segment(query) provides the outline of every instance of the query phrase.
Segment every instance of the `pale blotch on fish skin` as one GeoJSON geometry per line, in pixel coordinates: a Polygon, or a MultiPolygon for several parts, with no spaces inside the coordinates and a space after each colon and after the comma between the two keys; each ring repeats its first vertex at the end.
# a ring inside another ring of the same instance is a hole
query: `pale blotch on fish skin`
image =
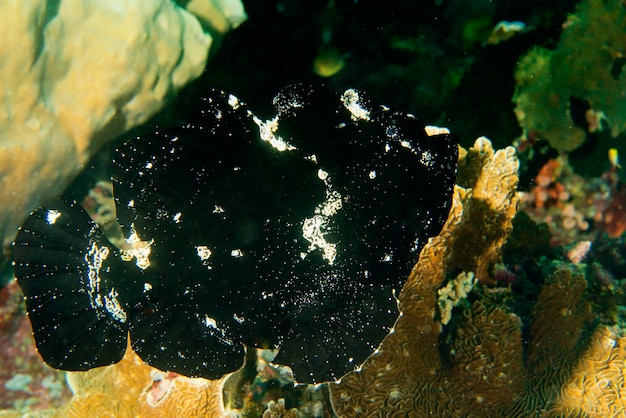
{"type": "Polygon", "coordinates": [[[360,120],[358,119],[369,121],[370,119],[370,111],[364,108],[361,103],[360,99],[359,94],[356,90],[352,89],[347,89],[343,94],[340,99],[344,106],[351,114],[352,120],[360,120]]]}
{"type": "Polygon", "coordinates": [[[131,226],[131,234],[126,240],[126,246],[121,251],[121,258],[125,261],[131,261],[136,257],[136,265],[143,270],[147,269],[150,265],[150,261],[149,257],[151,252],[151,246],[155,240],[150,240],[149,242],[141,240],[133,226],[131,226]]]}

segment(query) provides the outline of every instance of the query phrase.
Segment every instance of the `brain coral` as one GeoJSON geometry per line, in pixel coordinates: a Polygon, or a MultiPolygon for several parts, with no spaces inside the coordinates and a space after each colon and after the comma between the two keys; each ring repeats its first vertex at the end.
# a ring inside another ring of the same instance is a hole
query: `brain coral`
{"type": "Polygon", "coordinates": [[[224,378],[217,380],[195,379],[173,374],[163,373],[147,365],[129,348],[121,362],[113,366],[99,368],[84,372],[68,372],[68,382],[76,394],[67,405],[55,412],[54,417],[79,417],[111,415],[120,418],[129,417],[219,417],[225,414],[223,406],[222,389],[224,378]]]}
{"type": "Polygon", "coordinates": [[[487,140],[479,139],[469,151],[460,153],[459,184],[455,192],[452,210],[442,233],[428,243],[399,297],[401,314],[392,332],[358,372],[350,373],[334,384],[329,384],[334,411],[341,417],[365,416],[416,417],[494,417],[619,416],[623,414],[626,391],[623,376],[626,340],[594,320],[591,305],[585,299],[586,281],[582,273],[569,266],[561,266],[547,279],[534,306],[528,334],[522,334],[522,319],[487,291],[453,315],[454,327],[443,328],[437,312],[437,290],[461,271],[475,271],[485,290],[488,267],[499,259],[499,250],[509,231],[520,197],[515,191],[517,180],[517,161],[511,149],[494,152],[487,140]]]}
{"type": "MultiPolygon", "coordinates": [[[[384,340],[377,352],[368,359],[360,371],[344,376],[337,385],[330,384],[334,410],[341,416],[373,416],[378,410],[399,416],[412,412],[419,416],[433,414],[437,416],[470,410],[469,405],[463,405],[452,395],[463,393],[465,383],[444,367],[439,349],[442,326],[436,315],[437,291],[445,282],[447,274],[456,270],[475,271],[479,281],[487,279],[487,266],[498,259],[498,249],[511,227],[511,220],[515,213],[519,197],[516,191],[518,163],[512,148],[494,152],[488,139],[481,138],[467,151],[461,151],[459,159],[459,176],[466,188],[457,185],[453,197],[453,205],[442,233],[427,244],[420,255],[420,260],[413,270],[399,297],[401,313],[392,333],[384,340]]],[[[481,382],[483,397],[508,389],[515,374],[512,369],[507,376],[481,382]]],[[[474,327],[483,328],[495,320],[509,328],[515,320],[501,310],[486,313],[474,327]]],[[[498,400],[480,401],[489,408],[498,400]]],[[[474,375],[483,372],[479,364],[475,364],[474,375]]],[[[506,369],[503,363],[492,368],[506,369]]],[[[472,381],[472,376],[463,376],[468,381],[472,381]]],[[[489,350],[490,346],[483,346],[482,350],[489,350]]]]}

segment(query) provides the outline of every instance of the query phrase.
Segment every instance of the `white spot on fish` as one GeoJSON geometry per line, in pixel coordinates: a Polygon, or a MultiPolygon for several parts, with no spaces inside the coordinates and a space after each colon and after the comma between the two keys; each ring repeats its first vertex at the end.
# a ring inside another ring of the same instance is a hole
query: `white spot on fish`
{"type": "Polygon", "coordinates": [[[281,152],[295,150],[296,148],[284,140],[279,136],[275,135],[275,133],[278,129],[278,116],[270,120],[264,122],[255,116],[253,116],[253,121],[258,125],[261,139],[269,144],[277,150],[281,152]]]}
{"type": "Polygon", "coordinates": [[[353,89],[347,89],[340,98],[345,107],[351,114],[353,120],[370,120],[370,111],[364,108],[361,103],[359,95],[357,91],[353,89]]]}
{"type": "Polygon", "coordinates": [[[197,253],[201,260],[206,260],[210,257],[212,253],[210,249],[206,246],[196,246],[197,253]]]}
{"type": "Polygon", "coordinates": [[[62,213],[57,210],[48,210],[46,216],[46,220],[50,225],[55,224],[58,219],[61,215],[61,214],[62,213]]]}
{"type": "Polygon", "coordinates": [[[240,103],[238,98],[235,96],[231,94],[229,94],[228,99],[228,104],[235,110],[239,108],[240,107],[240,103]]]}

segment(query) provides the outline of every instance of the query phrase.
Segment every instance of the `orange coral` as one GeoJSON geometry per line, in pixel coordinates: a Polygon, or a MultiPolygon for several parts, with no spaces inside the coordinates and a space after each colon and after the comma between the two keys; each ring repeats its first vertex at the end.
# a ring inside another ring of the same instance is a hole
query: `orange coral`
{"type": "Polygon", "coordinates": [[[466,153],[461,153],[461,172],[468,188],[456,187],[452,210],[442,233],[428,243],[399,297],[402,312],[392,332],[360,369],[345,376],[339,382],[329,385],[333,408],[339,417],[368,416],[399,416],[425,417],[430,416],[505,417],[622,416],[625,410],[626,388],[622,367],[626,359],[626,338],[619,337],[603,325],[598,326],[590,304],[586,300],[586,280],[581,272],[572,267],[559,267],[542,288],[534,307],[529,330],[523,339],[522,320],[486,289],[478,300],[453,313],[453,327],[443,328],[437,313],[437,291],[458,272],[489,265],[498,259],[498,251],[509,230],[509,223],[514,214],[518,199],[515,188],[517,178],[515,157],[507,151],[494,153],[488,142],[482,141],[466,153]],[[474,172],[463,175],[466,169],[474,172]]]}
{"type": "Polygon", "coordinates": [[[561,159],[550,159],[542,167],[535,178],[535,185],[532,190],[532,194],[534,198],[534,205],[538,208],[542,208],[549,206],[563,207],[563,202],[567,201],[570,196],[564,185],[559,181],[560,173],[564,164],[561,159]]]}
{"type": "Polygon", "coordinates": [[[591,337],[589,345],[572,371],[567,383],[563,385],[559,396],[550,403],[546,416],[551,417],[567,416],[614,417],[626,416],[626,392],[624,378],[624,359],[626,359],[626,338],[617,335],[605,326],[599,326],[591,337]]]}
{"type": "MultiPolygon", "coordinates": [[[[392,332],[385,339],[378,350],[366,361],[361,370],[344,376],[339,383],[330,385],[333,407],[339,416],[374,416],[378,411],[405,416],[410,413],[420,416],[460,415],[470,410],[469,405],[460,403],[458,396],[466,390],[478,378],[482,393],[466,401],[471,405],[482,405],[481,409],[490,410],[497,401],[492,395],[510,386],[516,372],[504,377],[497,372],[491,377],[478,375],[486,364],[474,363],[476,370],[464,376],[466,384],[459,384],[459,377],[445,367],[439,351],[442,326],[436,317],[437,291],[445,282],[447,274],[457,270],[474,271],[480,281],[488,280],[488,267],[500,259],[499,250],[511,228],[511,220],[516,212],[519,196],[516,191],[518,163],[513,148],[494,152],[488,139],[480,138],[471,149],[460,151],[459,179],[466,188],[457,186],[454,191],[452,208],[444,228],[439,236],[430,240],[422,251],[418,262],[399,296],[401,312],[392,332]]],[[[473,315],[474,328],[488,330],[491,322],[506,324],[510,330],[517,320],[502,311],[484,310],[485,315],[473,315]]],[[[507,361],[501,363],[492,355],[484,358],[491,358],[491,370],[506,370],[507,361]]],[[[495,348],[492,343],[481,347],[475,346],[476,353],[486,353],[495,348]]],[[[470,352],[461,350],[458,354],[463,358],[470,358],[470,352]]]]}
{"type": "Polygon", "coordinates": [[[85,372],[68,372],[68,381],[75,394],[68,404],[57,411],[53,416],[58,417],[113,416],[117,418],[130,417],[208,417],[219,417],[225,415],[222,398],[222,386],[225,378],[214,381],[196,378],[189,378],[178,375],[167,375],[145,364],[129,347],[122,361],[114,365],[95,369],[85,372]],[[169,380],[163,388],[164,380],[169,380]]]}
{"type": "Polygon", "coordinates": [[[609,206],[604,211],[602,220],[599,224],[599,227],[607,232],[612,237],[617,237],[626,232],[626,187],[623,186],[613,192],[609,206]]]}

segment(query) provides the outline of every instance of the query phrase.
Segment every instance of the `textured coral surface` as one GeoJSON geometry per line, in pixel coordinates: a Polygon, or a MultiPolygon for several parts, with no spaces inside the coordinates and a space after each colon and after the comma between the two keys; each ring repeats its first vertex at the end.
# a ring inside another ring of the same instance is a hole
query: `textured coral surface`
{"type": "MultiPolygon", "coordinates": [[[[0,47],[0,94],[2,98],[0,108],[0,201],[4,202],[0,211],[0,244],[7,245],[27,215],[43,202],[57,196],[64,189],[97,149],[127,130],[144,122],[162,107],[186,83],[203,73],[212,39],[193,15],[170,0],[154,0],[138,2],[65,0],[53,2],[41,1],[5,1],[0,3],[0,35],[3,41],[0,47]]],[[[213,1],[218,13],[221,7],[228,15],[203,12],[201,19],[205,22],[213,16],[219,17],[221,30],[228,29],[224,22],[239,23],[244,16],[239,1],[229,1],[240,8],[226,8],[228,1],[213,1]]],[[[196,8],[208,1],[193,1],[196,8]]]]}
{"type": "MultiPolygon", "coordinates": [[[[348,374],[336,385],[330,385],[334,409],[339,416],[373,416],[383,410],[391,416],[405,416],[410,413],[420,416],[451,416],[469,412],[474,404],[481,405],[486,412],[499,404],[498,393],[511,392],[518,368],[508,368],[506,363],[513,360],[488,355],[496,348],[493,344],[475,344],[479,340],[471,338],[475,345],[457,353],[462,357],[467,355],[470,348],[476,351],[468,360],[476,358],[477,362],[468,362],[452,368],[446,366],[440,352],[441,323],[436,316],[437,290],[445,283],[447,273],[459,270],[474,271],[479,281],[488,279],[487,266],[498,259],[498,250],[508,232],[519,198],[516,192],[517,178],[517,161],[512,148],[494,152],[489,141],[481,137],[469,151],[460,153],[459,177],[466,188],[457,185],[453,198],[453,206],[442,233],[428,242],[399,297],[402,313],[394,327],[394,331],[383,342],[376,353],[367,360],[360,371],[348,374]],[[486,365],[494,371],[484,375],[486,365]]],[[[495,326],[491,322],[500,323],[506,329],[514,328],[515,319],[498,310],[493,312],[482,310],[485,314],[481,317],[474,315],[473,326],[486,335],[497,337],[488,329],[495,326]]]]}
{"type": "Polygon", "coordinates": [[[499,250],[509,232],[519,199],[515,190],[517,182],[517,161],[510,149],[493,152],[488,141],[479,140],[467,153],[461,152],[460,179],[455,195],[453,207],[443,232],[426,246],[399,298],[402,313],[392,332],[360,370],[347,375],[337,384],[329,384],[334,411],[341,417],[365,416],[422,417],[494,417],[621,416],[624,412],[623,400],[626,393],[623,376],[624,339],[604,325],[599,325],[587,299],[587,283],[581,270],[569,265],[558,265],[542,287],[525,327],[520,316],[512,310],[500,288],[488,287],[489,267],[499,260],[499,250]],[[437,309],[437,291],[459,271],[475,271],[483,286],[470,302],[453,312],[452,326],[443,327],[437,309]]]}
{"type": "Polygon", "coordinates": [[[68,404],[55,412],[55,417],[113,416],[118,417],[218,417],[223,415],[222,387],[223,379],[212,381],[201,379],[194,379],[161,372],[143,363],[139,357],[129,348],[124,359],[116,365],[95,369],[85,372],[68,373],[68,381],[75,394],[68,404]]]}

